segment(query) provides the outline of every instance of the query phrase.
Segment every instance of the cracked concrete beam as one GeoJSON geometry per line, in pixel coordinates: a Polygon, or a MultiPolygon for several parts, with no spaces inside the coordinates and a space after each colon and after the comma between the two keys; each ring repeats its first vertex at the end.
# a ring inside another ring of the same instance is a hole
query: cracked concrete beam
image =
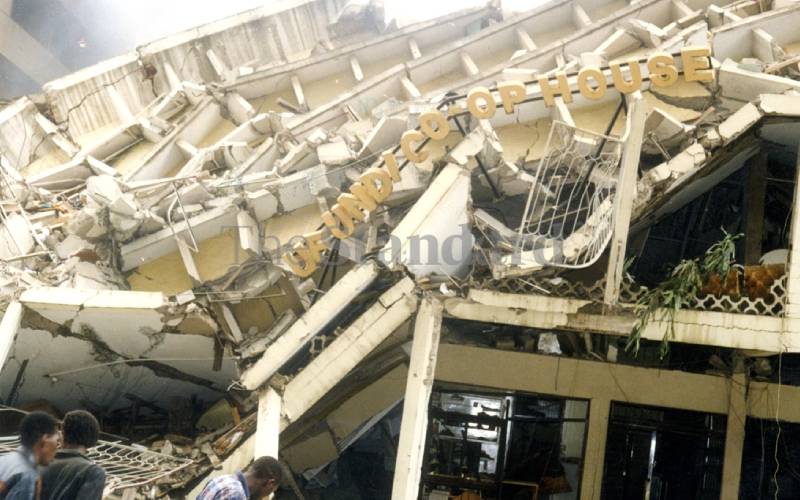
{"type": "Polygon", "coordinates": [[[255,117],[256,111],[254,107],[245,99],[239,94],[235,92],[231,92],[226,95],[227,104],[227,108],[234,122],[238,125],[245,124],[255,117]]]}
{"type": "Polygon", "coordinates": [[[282,398],[272,387],[268,387],[259,393],[256,429],[254,448],[254,456],[258,457],[265,456],[278,457],[279,451],[279,440],[281,428],[282,404],[282,398]]]}
{"type": "MultiPolygon", "coordinates": [[[[590,331],[597,333],[623,337],[629,335],[636,319],[624,305],[622,311],[615,314],[605,314],[588,300],[550,297],[542,295],[513,294],[473,289],[468,293],[468,299],[452,298],[444,301],[446,312],[452,317],[492,323],[513,325],[546,330],[590,331]]],[[[778,352],[781,348],[782,318],[691,310],[676,311],[674,324],[676,335],[672,341],[693,343],[703,345],[713,345],[778,352]]],[[[667,323],[663,321],[653,321],[645,329],[641,337],[657,341],[662,339],[667,323]]]]}
{"type": "Polygon", "coordinates": [[[645,103],[640,92],[636,91],[629,96],[626,131],[622,139],[623,143],[623,149],[620,164],[620,176],[613,201],[613,232],[609,246],[609,259],[606,274],[606,284],[604,292],[604,304],[613,305],[617,303],[623,276],[623,269],[633,204],[636,193],[637,174],[638,170],[645,124],[645,103]]]}
{"type": "Polygon", "coordinates": [[[771,35],[764,30],[759,28],[751,30],[751,36],[752,50],[754,55],[763,62],[768,64],[778,62],[778,56],[781,54],[775,54],[780,49],[777,43],[771,35]]]}
{"type": "Polygon", "coordinates": [[[723,20],[723,24],[729,24],[738,23],[742,21],[742,17],[741,17],[726,9],[724,11],[722,16],[723,20]]]}
{"type": "Polygon", "coordinates": [[[255,255],[260,255],[262,250],[260,244],[259,230],[257,222],[253,218],[250,213],[244,210],[240,210],[237,214],[237,226],[240,243],[241,248],[255,255]]]}
{"type": "Polygon", "coordinates": [[[800,116],[800,96],[787,94],[762,94],[759,98],[759,106],[762,112],[767,115],[788,116],[800,116]]]}
{"type": "MultiPolygon", "coordinates": [[[[668,149],[676,146],[681,142],[694,130],[693,126],[685,125],[667,113],[656,107],[651,112],[647,117],[645,124],[645,136],[648,138],[654,138],[659,146],[668,149]]],[[[650,154],[659,154],[659,149],[654,145],[652,140],[645,140],[643,144],[644,151],[650,154]]]]}
{"type": "Polygon", "coordinates": [[[40,113],[35,113],[34,118],[36,123],[57,147],[71,157],[79,153],[79,147],[63,134],[59,128],[40,113]]]}
{"type": "Polygon", "coordinates": [[[439,300],[429,296],[422,300],[415,322],[413,341],[410,355],[409,372],[406,385],[400,433],[397,451],[392,493],[392,500],[414,500],[418,497],[423,458],[428,425],[428,410],[432,388],[434,382],[436,365],[441,329],[443,306],[439,300]]]}
{"type": "Polygon", "coordinates": [[[413,59],[421,59],[422,55],[418,45],[415,39],[409,37],[408,41],[408,45],[410,53],[413,59]]]}
{"type": "Polygon", "coordinates": [[[229,80],[232,76],[232,72],[222,60],[214,51],[213,49],[208,49],[206,52],[206,56],[214,71],[217,75],[220,81],[224,82],[229,80]]]}
{"type": "Polygon", "coordinates": [[[417,307],[414,282],[406,276],[387,291],[312,361],[287,385],[284,394],[284,414],[290,422],[294,422],[328,392],[385,339],[411,317],[417,307]]]}
{"type": "Polygon", "coordinates": [[[376,264],[372,262],[367,262],[355,268],[347,273],[332,287],[299,319],[265,351],[258,361],[244,372],[241,378],[242,385],[249,390],[254,390],[260,387],[279,370],[281,366],[295,354],[318,333],[340,312],[378,277],[378,269],[376,264]]]}
{"type": "Polygon", "coordinates": [[[356,56],[352,55],[349,60],[350,67],[356,82],[360,82],[364,79],[364,75],[359,62],[356,56]]]}
{"type": "Polygon", "coordinates": [[[164,71],[165,76],[169,86],[172,91],[182,91],[182,82],[169,61],[164,61],[162,66],[164,71]]]}
{"type": "Polygon", "coordinates": [[[530,35],[525,31],[519,27],[515,29],[515,37],[516,35],[518,45],[524,50],[530,52],[536,51],[537,47],[530,35]]]}
{"type": "Polygon", "coordinates": [[[695,12],[682,0],[671,0],[672,16],[675,19],[680,19],[694,14],[695,12]]]}
{"type": "Polygon", "coordinates": [[[177,235],[176,240],[178,250],[185,269],[187,273],[192,279],[195,285],[203,282],[202,278],[199,271],[193,256],[193,253],[186,241],[184,235],[177,235]]]}
{"type": "Polygon", "coordinates": [[[187,160],[190,160],[197,156],[201,151],[197,147],[185,140],[177,140],[176,145],[181,152],[187,160]]]}
{"type": "Polygon", "coordinates": [[[305,97],[300,79],[296,74],[291,77],[291,84],[294,95],[300,109],[303,110],[308,110],[308,106],[305,97]]]}
{"type": "Polygon", "coordinates": [[[406,96],[408,100],[420,99],[421,93],[410,79],[406,77],[401,77],[401,85],[406,96]]]}
{"type": "MultiPolygon", "coordinates": [[[[666,170],[657,172],[652,174],[651,178],[654,182],[658,182],[660,176],[666,173],[667,177],[675,179],[693,171],[703,164],[706,158],[706,152],[704,147],[696,142],[666,162],[653,169],[653,170],[660,169],[663,164],[666,170]]],[[[649,171],[647,177],[651,174],[649,171]]]]}
{"type": "Polygon", "coordinates": [[[241,330],[234,314],[226,304],[222,303],[217,303],[218,312],[221,320],[220,323],[224,330],[235,343],[241,343],[244,338],[241,330]]]}
{"type": "Polygon", "coordinates": [[[561,96],[555,97],[555,105],[551,109],[551,119],[561,121],[572,127],[576,126],[569,109],[561,96]]]}
{"type": "Polygon", "coordinates": [[[8,305],[0,322],[0,371],[1,373],[20,326],[23,312],[22,304],[17,301],[11,301],[8,305]]]}
{"type": "Polygon", "coordinates": [[[0,226],[0,260],[5,260],[29,254],[34,248],[36,244],[36,240],[31,232],[31,228],[24,216],[17,213],[11,213],[0,226]]]}
{"type": "Polygon", "coordinates": [[[393,270],[404,266],[417,277],[435,275],[460,276],[467,270],[471,255],[473,238],[469,226],[468,205],[470,190],[470,178],[469,171],[454,164],[448,164],[430,185],[392,232],[389,243],[381,250],[381,261],[393,270]]]}
{"type": "Polygon", "coordinates": [[[572,3],[572,19],[573,23],[578,30],[592,25],[593,24],[591,19],[582,6],[578,2],[572,3]]]}
{"type": "Polygon", "coordinates": [[[618,55],[632,51],[642,46],[642,42],[623,29],[618,29],[613,33],[596,48],[595,52],[604,54],[610,59],[618,55]]]}
{"type": "Polygon", "coordinates": [[[190,223],[198,243],[219,234],[222,228],[236,226],[236,206],[227,206],[211,209],[201,214],[190,218],[188,222],[183,220],[173,224],[173,228],[167,227],[159,231],[137,239],[120,246],[121,270],[125,272],[177,250],[177,243],[173,235],[174,233],[181,234],[187,231],[190,223]]]}
{"type": "Polygon", "coordinates": [[[393,116],[384,116],[378,122],[370,131],[363,143],[363,147],[358,154],[359,157],[364,157],[373,154],[381,153],[390,147],[398,143],[403,133],[408,127],[408,121],[405,117],[393,116]]]}
{"type": "Polygon", "coordinates": [[[293,323],[297,320],[297,316],[293,310],[288,309],[276,320],[265,334],[259,334],[255,337],[250,337],[244,344],[240,346],[240,350],[242,358],[249,358],[264,352],[269,345],[276,339],[288,330],[293,323]]]}
{"type": "Polygon", "coordinates": [[[788,78],[749,71],[741,68],[734,60],[726,59],[722,64],[718,73],[718,81],[722,96],[752,103],[761,93],[782,93],[788,90],[800,91],[800,82],[788,78]]]}
{"type": "Polygon", "coordinates": [[[724,145],[729,143],[745,132],[752,126],[760,120],[762,115],[760,109],[752,103],[748,103],[740,108],[721,123],[718,127],[718,131],[722,139],[724,145]]]}
{"type": "Polygon", "coordinates": [[[633,35],[641,41],[646,47],[653,48],[659,47],[669,36],[664,30],[653,24],[639,19],[629,19],[627,23],[633,35]]]}
{"type": "Polygon", "coordinates": [[[706,12],[706,19],[708,23],[710,28],[717,28],[723,25],[725,21],[724,18],[724,12],[725,12],[723,8],[713,4],[712,4],[707,7],[706,12]]]}
{"type": "Polygon", "coordinates": [[[113,85],[106,87],[106,91],[108,94],[115,110],[119,121],[123,123],[129,123],[135,121],[134,115],[130,110],[127,104],[115,87],[113,85]]]}
{"type": "Polygon", "coordinates": [[[468,76],[474,76],[480,73],[479,69],[471,57],[467,52],[461,52],[459,55],[462,69],[464,73],[468,76]]]}

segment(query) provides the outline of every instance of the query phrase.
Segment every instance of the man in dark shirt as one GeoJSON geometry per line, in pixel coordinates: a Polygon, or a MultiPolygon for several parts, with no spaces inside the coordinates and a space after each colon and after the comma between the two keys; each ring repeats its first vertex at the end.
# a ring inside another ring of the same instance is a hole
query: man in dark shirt
{"type": "Polygon", "coordinates": [[[99,431],[99,425],[93,414],[80,410],[67,413],[63,421],[63,449],[58,451],[54,461],[43,474],[41,500],[98,500],[102,498],[105,481],[105,473],[102,468],[86,457],[86,451],[97,443],[99,431]]]}

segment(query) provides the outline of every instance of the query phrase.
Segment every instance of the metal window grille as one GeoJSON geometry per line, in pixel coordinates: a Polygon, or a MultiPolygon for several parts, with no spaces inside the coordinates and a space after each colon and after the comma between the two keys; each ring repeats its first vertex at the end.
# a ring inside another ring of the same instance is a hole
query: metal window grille
{"type": "MultiPolygon", "coordinates": [[[[108,441],[99,441],[96,446],[88,450],[87,456],[105,470],[107,479],[105,489],[107,493],[154,484],[161,478],[175,473],[191,465],[193,460],[178,458],[141,448],[108,441]]],[[[0,437],[0,455],[13,451],[21,444],[17,436],[11,437],[0,437]]]]}
{"type": "Polygon", "coordinates": [[[528,194],[513,254],[505,257],[507,265],[533,269],[548,266],[566,268],[578,268],[590,266],[599,258],[610,240],[613,230],[613,201],[620,173],[620,161],[623,143],[621,139],[584,130],[559,121],[554,121],[549,133],[544,156],[537,165],[528,194]]]}

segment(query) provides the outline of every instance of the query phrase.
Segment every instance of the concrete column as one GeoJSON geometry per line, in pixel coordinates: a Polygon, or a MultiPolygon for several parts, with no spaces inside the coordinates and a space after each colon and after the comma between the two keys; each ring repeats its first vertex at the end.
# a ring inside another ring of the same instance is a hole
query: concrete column
{"type": "Polygon", "coordinates": [[[354,77],[357,82],[361,82],[364,78],[363,72],[361,68],[360,64],[358,60],[355,56],[351,56],[349,61],[354,77]]]}
{"type": "Polygon", "coordinates": [[[467,52],[463,52],[460,54],[462,69],[467,76],[474,76],[478,74],[479,70],[477,66],[471,57],[467,52]]]}
{"type": "Polygon", "coordinates": [[[413,500],[417,499],[426,436],[428,415],[428,406],[433,383],[440,336],[443,306],[441,302],[429,296],[423,300],[416,318],[405,397],[392,494],[392,500],[413,500]]]}
{"type": "Polygon", "coordinates": [[[757,265],[762,253],[762,236],[764,221],[765,200],[767,184],[766,180],[767,174],[767,156],[765,152],[754,156],[749,163],[747,183],[747,204],[745,242],[745,265],[757,265]]]}
{"type": "Polygon", "coordinates": [[[746,401],[747,383],[746,374],[742,371],[733,375],[730,385],[730,404],[727,419],[726,435],[722,481],[721,500],[738,500],[746,419],[747,415],[747,406],[746,401]]]}
{"type": "MultiPolygon", "coordinates": [[[[797,349],[800,345],[800,307],[800,210],[793,210],[791,216],[791,223],[789,251],[786,273],[786,296],[784,300],[784,327],[783,331],[784,339],[784,349],[797,349]]],[[[800,180],[800,168],[795,173],[795,185],[793,202],[795,206],[800,206],[800,192],[798,188],[800,180]]],[[[799,156],[796,164],[800,167],[800,158],[799,156]]],[[[800,155],[800,147],[797,151],[800,155]]]]}
{"type": "Polygon", "coordinates": [[[7,307],[0,323],[0,372],[4,365],[20,326],[23,313],[23,308],[20,302],[16,301],[12,301],[7,307]]]}
{"type": "Polygon", "coordinates": [[[611,400],[606,398],[593,398],[590,403],[588,429],[585,447],[584,462],[581,486],[581,500],[598,500],[601,496],[601,490],[604,467],[605,449],[606,445],[610,410],[611,400]]]}
{"type": "Polygon", "coordinates": [[[517,40],[518,45],[524,50],[531,52],[535,51],[537,47],[532,39],[528,33],[520,28],[516,28],[515,33],[517,40]]]}
{"type": "Polygon", "coordinates": [[[413,59],[418,59],[422,57],[421,52],[417,43],[413,38],[409,38],[408,42],[409,50],[411,54],[413,59]]]}
{"type": "Polygon", "coordinates": [[[297,76],[293,75],[291,78],[291,83],[294,94],[299,108],[307,111],[308,109],[307,103],[304,94],[301,82],[297,76]]]}
{"type": "Polygon", "coordinates": [[[407,98],[411,100],[421,98],[421,93],[410,79],[404,76],[401,80],[401,84],[405,93],[407,98]]]}
{"type": "Polygon", "coordinates": [[[279,438],[281,427],[282,398],[273,388],[269,387],[259,394],[259,398],[254,453],[255,457],[268,456],[277,458],[279,450],[279,438]]]}
{"type": "Polygon", "coordinates": [[[577,29],[580,29],[591,25],[592,23],[591,19],[581,5],[576,2],[573,5],[573,23],[577,29]]]}
{"type": "Polygon", "coordinates": [[[630,95],[628,103],[628,113],[622,153],[621,168],[614,196],[613,234],[610,244],[604,299],[605,305],[615,305],[618,301],[632,209],[634,199],[636,195],[636,182],[644,130],[645,112],[645,106],[641,93],[637,91],[630,95]]]}
{"type": "Polygon", "coordinates": [[[378,276],[378,267],[373,263],[369,261],[349,271],[298,320],[267,349],[258,361],[243,373],[241,379],[242,384],[249,390],[254,390],[258,388],[277,372],[284,363],[293,356],[322,329],[358,295],[370,285],[378,276]]]}

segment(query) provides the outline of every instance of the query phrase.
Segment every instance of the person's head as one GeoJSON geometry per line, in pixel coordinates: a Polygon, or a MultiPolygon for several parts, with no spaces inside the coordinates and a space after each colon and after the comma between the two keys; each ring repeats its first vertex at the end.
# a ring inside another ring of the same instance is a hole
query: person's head
{"type": "Polygon", "coordinates": [[[63,420],[64,448],[91,448],[97,444],[99,432],[99,424],[95,417],[89,412],[82,410],[77,410],[67,413],[63,420]]]}
{"type": "Polygon", "coordinates": [[[246,469],[245,476],[251,496],[251,498],[258,499],[266,497],[277,490],[280,484],[282,477],[282,469],[278,460],[272,457],[265,456],[257,459],[246,469]]]}
{"type": "Polygon", "coordinates": [[[53,460],[59,445],[59,434],[57,422],[53,417],[46,413],[39,411],[34,411],[25,416],[22,420],[20,426],[20,436],[21,444],[26,448],[32,451],[36,463],[40,465],[47,465],[53,460]]]}

